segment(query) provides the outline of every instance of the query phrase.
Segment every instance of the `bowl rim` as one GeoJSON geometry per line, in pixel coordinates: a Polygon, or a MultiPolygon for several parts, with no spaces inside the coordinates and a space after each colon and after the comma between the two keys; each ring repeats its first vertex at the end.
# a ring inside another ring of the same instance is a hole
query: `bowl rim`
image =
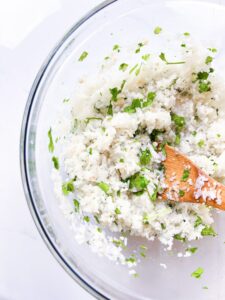
{"type": "Polygon", "coordinates": [[[34,222],[42,239],[50,252],[57,261],[62,268],[85,290],[93,296],[99,299],[103,299],[110,300],[97,289],[92,286],[69,265],[65,260],[59,251],[55,246],[51,240],[47,231],[39,216],[36,208],[34,204],[34,200],[31,191],[29,181],[29,177],[26,163],[27,151],[27,146],[28,124],[30,120],[31,115],[31,111],[34,104],[34,99],[40,83],[41,83],[46,71],[48,70],[48,67],[60,48],[64,43],[71,35],[73,33],[88,20],[97,13],[115,2],[120,0],[106,0],[101,3],[92,9],[75,23],[64,35],[50,52],[45,60],[42,64],[34,80],[29,93],[25,107],[23,115],[22,123],[20,133],[20,170],[22,181],[23,188],[27,204],[34,222]]]}

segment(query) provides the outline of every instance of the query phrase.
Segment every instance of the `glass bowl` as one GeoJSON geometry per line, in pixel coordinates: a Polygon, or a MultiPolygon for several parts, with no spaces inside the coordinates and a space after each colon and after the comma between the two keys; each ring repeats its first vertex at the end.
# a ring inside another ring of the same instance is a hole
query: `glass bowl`
{"type": "Polygon", "coordinates": [[[220,71],[224,72],[225,64],[223,57],[225,42],[224,34],[225,30],[225,1],[182,1],[126,0],[104,2],[89,13],[75,25],[69,31],[52,51],[41,68],[31,89],[24,115],[21,136],[21,165],[23,184],[30,211],[42,237],[49,249],[64,269],[83,287],[99,299],[148,299],[154,300],[177,299],[185,300],[194,299],[225,299],[225,249],[223,237],[225,233],[224,214],[216,214],[216,228],[220,235],[214,239],[208,238],[201,241],[196,241],[195,245],[199,247],[199,252],[192,257],[181,259],[174,255],[167,254],[158,242],[149,242],[149,256],[138,268],[139,278],[132,278],[128,273],[127,269],[93,253],[86,245],[78,245],[71,236],[71,232],[58,206],[56,201],[50,176],[52,165],[47,148],[47,131],[56,118],[63,99],[72,94],[81,75],[92,73],[111,49],[114,44],[127,45],[148,37],[154,48],[154,36],[152,32],[157,25],[175,34],[189,31],[195,37],[210,47],[216,47],[220,49],[216,62],[220,71]],[[189,275],[200,266],[204,268],[205,272],[202,279],[196,280],[189,275]],[[85,49],[89,52],[89,59],[81,64],[76,60],[85,49]],[[161,264],[167,264],[167,269],[163,268],[161,264]],[[208,285],[208,289],[202,288],[208,285]]]}

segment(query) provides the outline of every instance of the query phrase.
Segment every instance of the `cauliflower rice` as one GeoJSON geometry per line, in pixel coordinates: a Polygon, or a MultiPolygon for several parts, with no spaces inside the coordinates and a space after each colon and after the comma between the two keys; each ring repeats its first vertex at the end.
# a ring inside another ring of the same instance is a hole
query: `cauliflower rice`
{"type": "MultiPolygon", "coordinates": [[[[166,53],[151,54],[151,48],[146,41],[140,43],[133,49],[122,49],[119,45],[115,45],[110,56],[106,57],[100,71],[94,76],[81,81],[79,94],[72,100],[65,101],[71,112],[69,120],[64,120],[63,115],[56,126],[49,130],[49,149],[52,153],[54,149],[52,134],[57,140],[55,147],[59,154],[52,158],[55,167],[52,174],[55,192],[76,239],[80,243],[87,242],[94,252],[132,267],[136,265],[138,258],[134,255],[127,257],[124,249],[129,243],[129,236],[139,236],[151,241],[157,238],[167,249],[171,249],[175,239],[182,242],[195,240],[207,235],[216,235],[211,226],[213,222],[210,208],[203,204],[180,203],[173,201],[163,201],[159,199],[165,187],[163,162],[165,158],[163,144],[168,143],[186,155],[208,174],[225,184],[225,115],[221,105],[223,101],[223,90],[221,82],[212,66],[216,49],[204,49],[201,45],[197,45],[187,36],[184,44],[180,44],[179,60],[174,57],[169,60],[166,53]]],[[[87,53],[80,57],[80,62],[89,57],[87,53]]],[[[142,245],[142,254],[147,249],[142,245]]],[[[129,271],[134,276],[135,270],[129,271]]]]}

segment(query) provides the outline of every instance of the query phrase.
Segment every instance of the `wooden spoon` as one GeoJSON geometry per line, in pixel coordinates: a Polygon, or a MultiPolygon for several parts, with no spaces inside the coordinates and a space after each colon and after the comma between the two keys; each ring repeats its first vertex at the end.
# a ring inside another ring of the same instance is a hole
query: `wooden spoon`
{"type": "Polygon", "coordinates": [[[163,200],[173,200],[181,202],[204,203],[209,206],[211,206],[225,211],[225,186],[218,182],[216,180],[209,176],[184,155],[180,153],[170,146],[167,145],[165,146],[166,158],[164,162],[165,170],[165,178],[166,188],[162,195],[163,200]]]}

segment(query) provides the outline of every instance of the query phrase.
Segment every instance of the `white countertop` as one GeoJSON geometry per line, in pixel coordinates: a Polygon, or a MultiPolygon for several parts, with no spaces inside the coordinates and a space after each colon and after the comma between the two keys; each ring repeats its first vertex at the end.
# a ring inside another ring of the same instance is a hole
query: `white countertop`
{"type": "Polygon", "coordinates": [[[66,272],[62,269],[44,244],[34,224],[27,206],[21,182],[19,160],[19,146],[20,130],[23,113],[30,87],[39,68],[48,53],[67,30],[83,15],[93,7],[101,2],[100,0],[10,0],[2,1],[0,12],[0,97],[1,104],[0,115],[0,137],[1,141],[0,154],[0,282],[0,300],[52,300],[71,299],[88,300],[93,298],[69,277],[66,272]]]}

